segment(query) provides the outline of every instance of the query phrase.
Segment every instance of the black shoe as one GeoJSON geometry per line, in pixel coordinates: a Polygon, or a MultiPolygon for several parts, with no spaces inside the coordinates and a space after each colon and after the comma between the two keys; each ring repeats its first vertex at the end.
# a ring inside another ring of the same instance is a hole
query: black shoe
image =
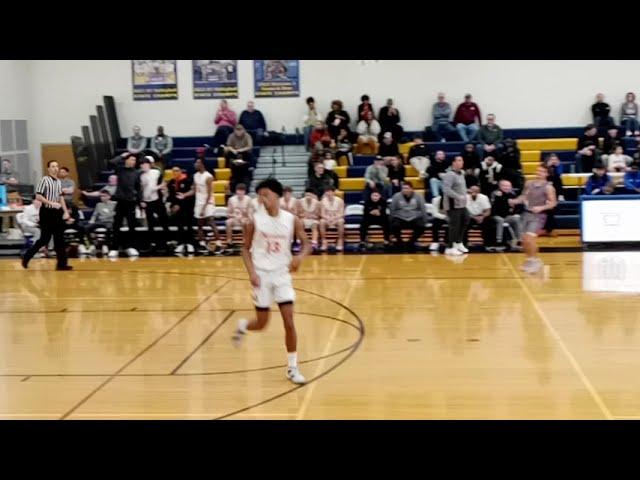
{"type": "Polygon", "coordinates": [[[69,265],[64,265],[66,266],[58,266],[56,267],[56,271],[68,271],[73,270],[73,267],[69,265]]]}
{"type": "Polygon", "coordinates": [[[24,254],[21,258],[21,264],[24,269],[27,269],[28,267],[29,260],[24,254]]]}

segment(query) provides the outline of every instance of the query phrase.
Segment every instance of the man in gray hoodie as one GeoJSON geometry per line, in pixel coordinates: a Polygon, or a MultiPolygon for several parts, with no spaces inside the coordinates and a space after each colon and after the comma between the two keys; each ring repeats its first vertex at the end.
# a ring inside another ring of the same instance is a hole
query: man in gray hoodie
{"type": "Polygon", "coordinates": [[[445,251],[445,255],[461,255],[469,251],[463,244],[464,233],[468,222],[468,215],[466,207],[467,203],[467,190],[463,168],[464,161],[462,156],[456,156],[452,162],[451,169],[446,172],[442,180],[442,190],[443,194],[442,205],[448,216],[449,230],[449,243],[448,247],[445,251]]]}
{"type": "Polygon", "coordinates": [[[134,126],[132,130],[133,134],[127,141],[127,149],[128,153],[138,156],[144,153],[147,146],[147,138],[141,135],[141,130],[139,126],[134,126]]]}
{"type": "Polygon", "coordinates": [[[443,134],[455,132],[456,130],[451,123],[452,110],[450,104],[446,102],[444,93],[438,93],[438,102],[434,103],[432,107],[432,120],[431,131],[435,134],[437,141],[444,142],[446,141],[443,134]]]}
{"type": "Polygon", "coordinates": [[[425,227],[427,220],[427,214],[423,196],[415,194],[411,182],[402,182],[402,190],[394,195],[390,206],[391,230],[395,238],[396,245],[400,247],[403,246],[401,235],[402,229],[409,229],[413,230],[412,241],[408,248],[414,249],[416,243],[425,231],[425,227]]]}

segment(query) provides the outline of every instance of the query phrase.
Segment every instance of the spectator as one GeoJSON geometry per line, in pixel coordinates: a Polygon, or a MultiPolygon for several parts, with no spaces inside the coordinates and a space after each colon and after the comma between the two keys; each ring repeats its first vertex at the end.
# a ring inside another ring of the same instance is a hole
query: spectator
{"type": "Polygon", "coordinates": [[[409,163],[415,168],[418,173],[419,177],[423,180],[427,178],[427,170],[430,164],[430,153],[420,134],[417,134],[414,138],[412,146],[409,151],[408,156],[409,163]]]}
{"type": "Polygon", "coordinates": [[[363,217],[360,224],[360,250],[365,249],[368,231],[371,225],[377,225],[381,227],[383,231],[385,247],[389,245],[389,222],[387,214],[387,201],[378,191],[374,191],[365,201],[363,217]]]}
{"type": "Polygon", "coordinates": [[[502,149],[503,133],[502,129],[495,123],[495,115],[490,113],[487,117],[487,124],[480,127],[477,136],[478,144],[477,149],[480,156],[483,157],[490,155],[494,156],[502,149]]]}
{"type": "MultiPolygon", "coordinates": [[[[380,109],[378,119],[381,126],[381,133],[391,132],[393,138],[397,143],[403,138],[404,131],[400,123],[400,114],[397,108],[393,107],[393,99],[388,99],[386,105],[380,109]]],[[[381,137],[379,141],[383,141],[381,137]]]]}
{"type": "Polygon", "coordinates": [[[412,238],[409,246],[409,250],[414,250],[418,241],[424,232],[427,221],[427,215],[424,200],[421,196],[415,193],[412,186],[409,182],[403,182],[401,191],[393,195],[390,207],[391,227],[391,231],[395,237],[396,245],[401,248],[405,246],[401,234],[403,229],[412,229],[412,238]]]}
{"type": "Polygon", "coordinates": [[[634,161],[630,166],[629,171],[625,172],[624,177],[624,186],[627,194],[640,194],[640,162],[634,161]]]}
{"type": "Polygon", "coordinates": [[[400,192],[402,183],[405,181],[405,168],[398,157],[392,157],[391,162],[388,168],[388,174],[390,182],[391,188],[391,194],[393,195],[400,192]]]}
{"type": "Polygon", "coordinates": [[[630,156],[624,154],[623,147],[618,145],[615,149],[614,153],[607,156],[602,156],[603,163],[606,162],[609,172],[622,172],[626,171],[631,164],[633,160],[630,156]]]}
{"type": "Polygon", "coordinates": [[[622,141],[618,134],[619,132],[617,127],[613,126],[608,129],[606,134],[604,138],[602,152],[604,155],[608,155],[614,152],[616,147],[622,145],[622,141]]]}
{"type": "Polygon", "coordinates": [[[503,168],[501,164],[497,162],[493,156],[487,156],[481,163],[481,170],[479,176],[479,181],[481,192],[485,195],[489,197],[495,189],[497,189],[499,180],[503,178],[503,168]]]}
{"type": "MultiPolygon", "coordinates": [[[[22,212],[18,213],[16,217],[16,220],[21,229],[24,234],[32,234],[32,244],[38,241],[41,236],[41,231],[39,223],[39,214],[42,203],[35,198],[32,203],[23,208],[22,212]]],[[[43,247],[46,256],[48,256],[49,248],[53,248],[53,243],[51,240],[48,246],[43,247]]],[[[42,255],[38,251],[37,258],[41,258],[42,255]]]]}
{"type": "Polygon", "coordinates": [[[299,208],[298,205],[298,201],[293,195],[293,189],[289,186],[285,186],[283,189],[283,196],[280,200],[280,208],[293,214],[297,216],[299,208]]]}
{"type": "MultiPolygon", "coordinates": [[[[550,181],[554,187],[559,201],[564,201],[564,195],[562,179],[563,170],[563,166],[560,161],[558,156],[554,153],[548,155],[544,163],[546,164],[548,171],[548,181],[550,181]]],[[[553,216],[550,213],[548,216],[549,217],[553,216]]]]}
{"type": "Polygon", "coordinates": [[[370,97],[366,94],[361,96],[361,102],[358,107],[358,121],[366,120],[368,111],[374,116],[374,110],[372,105],[370,101],[370,97]]]}
{"type": "Polygon", "coordinates": [[[632,136],[632,131],[635,136],[640,135],[640,129],[638,121],[638,105],[636,102],[636,95],[632,92],[626,93],[626,101],[621,106],[621,124],[626,130],[626,137],[632,136]]]}
{"type": "MultiPolygon", "coordinates": [[[[464,167],[465,176],[468,177],[470,176],[478,178],[480,172],[481,166],[481,153],[477,152],[472,142],[464,145],[464,150],[462,153],[464,163],[464,167]]],[[[469,183],[467,179],[467,184],[469,183]]]]}
{"type": "Polygon", "coordinates": [[[349,131],[350,118],[347,112],[343,108],[343,103],[339,100],[334,100],[331,104],[331,110],[327,116],[326,122],[331,138],[335,139],[343,128],[349,131]]]}
{"type": "Polygon", "coordinates": [[[579,149],[582,144],[582,148],[577,151],[576,158],[576,171],[579,173],[584,173],[591,172],[595,164],[601,162],[601,152],[597,149],[595,141],[585,140],[581,144],[579,141],[579,149]]]}
{"type": "Polygon", "coordinates": [[[314,98],[309,96],[306,100],[307,107],[307,111],[303,117],[304,127],[303,126],[304,143],[306,150],[309,151],[311,145],[314,145],[310,141],[312,132],[315,126],[319,123],[323,123],[322,116],[316,107],[314,98]]]}
{"type": "Polygon", "coordinates": [[[305,229],[310,229],[312,234],[312,246],[315,251],[318,246],[319,227],[320,217],[320,203],[313,188],[306,188],[304,197],[298,203],[299,212],[298,216],[302,219],[305,229]]]}
{"type": "Polygon", "coordinates": [[[158,192],[166,187],[160,170],[151,167],[150,157],[146,157],[142,160],[140,178],[141,194],[141,199],[140,206],[145,211],[152,247],[155,251],[155,245],[154,241],[156,237],[155,230],[156,225],[162,226],[163,234],[159,235],[159,250],[166,250],[166,244],[169,234],[167,211],[161,194],[158,192]]]}
{"type": "Polygon", "coordinates": [[[249,206],[251,201],[250,197],[246,195],[247,188],[245,184],[240,183],[236,186],[235,195],[229,198],[227,205],[226,236],[227,238],[227,252],[231,252],[234,248],[233,239],[233,229],[236,227],[243,229],[245,225],[249,220],[249,206]]]}
{"type": "Polygon", "coordinates": [[[172,219],[178,228],[177,240],[178,244],[174,252],[181,255],[187,248],[187,253],[193,253],[195,252],[192,228],[194,214],[195,196],[189,196],[185,198],[185,194],[189,193],[192,189],[192,180],[189,175],[178,167],[173,167],[172,172],[173,178],[169,181],[167,186],[170,209],[172,219]]]}
{"type": "Polygon", "coordinates": [[[139,126],[134,126],[132,130],[133,134],[132,136],[128,138],[127,145],[127,151],[128,153],[137,157],[141,156],[147,147],[147,138],[141,135],[141,130],[139,126]]]}
{"type": "Polygon", "coordinates": [[[511,250],[518,250],[518,243],[521,239],[520,218],[520,208],[516,205],[511,205],[510,200],[515,200],[518,196],[514,191],[509,180],[504,179],[499,181],[499,188],[492,195],[492,217],[496,225],[496,243],[498,246],[502,245],[504,236],[504,224],[508,225],[511,233],[511,250]]]}
{"type": "Polygon", "coordinates": [[[359,122],[357,126],[358,140],[357,138],[358,146],[358,151],[362,153],[364,145],[368,146],[369,151],[373,153],[377,152],[378,148],[378,136],[381,131],[380,125],[377,120],[373,117],[373,113],[367,110],[364,114],[364,119],[359,122]]]}
{"type": "Polygon", "coordinates": [[[470,187],[467,196],[466,208],[469,219],[463,238],[463,245],[468,243],[468,233],[471,228],[476,226],[481,229],[483,241],[485,247],[490,246],[494,243],[491,239],[492,230],[492,225],[489,218],[491,214],[491,204],[488,197],[480,192],[479,186],[475,185],[470,187]]]}
{"type": "Polygon", "coordinates": [[[335,154],[337,163],[341,159],[339,158],[346,157],[347,159],[346,165],[351,165],[351,154],[353,146],[349,138],[349,134],[348,129],[342,128],[338,136],[335,140],[336,153],[335,154]]]}
{"type": "Polygon", "coordinates": [[[502,165],[503,171],[503,177],[509,179],[515,189],[520,189],[523,184],[522,166],[520,159],[520,151],[516,142],[512,139],[508,138],[503,141],[503,148],[497,153],[497,161],[502,165]]]}
{"type": "Polygon", "coordinates": [[[157,163],[159,163],[164,166],[167,166],[171,164],[171,155],[173,148],[173,138],[165,134],[163,126],[157,126],[157,135],[150,140],[149,150],[153,155],[157,163]]]}
{"type": "Polygon", "coordinates": [[[440,195],[440,188],[442,184],[442,178],[448,167],[448,163],[446,160],[446,155],[444,151],[440,150],[436,152],[433,162],[432,161],[427,169],[427,174],[429,181],[429,190],[432,198],[440,195]]]}
{"type": "Polygon", "coordinates": [[[344,228],[345,206],[343,200],[335,195],[335,189],[332,185],[326,188],[321,202],[320,236],[322,240],[322,244],[321,251],[326,251],[328,247],[328,242],[326,232],[328,228],[335,228],[337,231],[336,251],[342,251],[344,246],[344,228]]]}
{"type": "Polygon", "coordinates": [[[468,142],[475,139],[481,122],[481,117],[480,110],[477,104],[473,102],[471,94],[465,94],[465,101],[458,106],[454,118],[454,123],[456,124],[456,128],[463,142],[468,142]]]}
{"type": "Polygon", "coordinates": [[[601,128],[603,127],[610,128],[615,127],[615,123],[613,119],[610,114],[611,110],[610,105],[604,102],[604,96],[601,92],[596,95],[596,101],[591,107],[593,118],[593,122],[596,126],[601,128]]]}
{"type": "Polygon", "coordinates": [[[384,160],[378,156],[375,159],[373,164],[368,166],[365,171],[365,175],[364,177],[366,182],[365,189],[365,198],[369,196],[373,190],[383,193],[386,198],[390,197],[389,193],[390,193],[389,183],[388,168],[384,164],[384,160]]]}
{"type": "Polygon", "coordinates": [[[448,231],[442,227],[446,224],[448,218],[442,204],[442,196],[438,196],[433,198],[431,204],[431,213],[432,235],[432,242],[430,245],[429,250],[434,252],[439,251],[440,247],[439,239],[440,235],[440,230],[443,229],[445,233],[445,242],[448,242],[448,231]]]}
{"type": "Polygon", "coordinates": [[[214,147],[219,147],[224,145],[230,135],[234,132],[234,128],[237,123],[237,116],[235,112],[229,108],[227,100],[222,99],[215,116],[214,121],[217,128],[214,137],[214,147]]]}
{"type": "Polygon", "coordinates": [[[329,132],[326,128],[324,122],[318,121],[310,136],[310,146],[316,154],[322,151],[330,146],[332,139],[329,134],[329,132]]]}
{"type": "Polygon", "coordinates": [[[62,187],[62,194],[68,209],[70,210],[76,208],[74,203],[75,183],[69,176],[69,168],[65,166],[61,166],[59,170],[58,178],[60,179],[62,187]]]}
{"type": "Polygon", "coordinates": [[[378,149],[378,156],[382,157],[387,165],[391,162],[391,159],[395,157],[399,158],[400,156],[398,145],[394,138],[392,136],[391,132],[385,132],[383,136],[383,140],[378,149]]]}
{"type": "Polygon", "coordinates": [[[331,177],[332,181],[332,185],[337,191],[339,188],[339,184],[340,182],[339,177],[335,171],[335,167],[337,166],[337,163],[330,152],[326,152],[323,162],[322,162],[325,168],[325,173],[331,177]]]}
{"type": "Polygon", "coordinates": [[[111,165],[115,168],[118,179],[116,191],[114,199],[117,203],[113,223],[113,233],[111,246],[108,254],[109,258],[117,258],[119,254],[119,248],[122,246],[128,246],[126,252],[129,257],[136,257],[140,255],[134,247],[135,229],[137,225],[135,210],[141,199],[141,189],[139,172],[135,168],[136,162],[136,158],[135,154],[129,154],[126,158],[118,157],[110,161],[111,165]],[[125,218],[127,222],[128,233],[124,239],[120,229],[125,218]]]}
{"type": "Polygon", "coordinates": [[[451,167],[443,177],[442,181],[443,199],[443,207],[448,216],[449,232],[449,242],[444,254],[456,256],[468,253],[468,249],[464,246],[463,241],[468,220],[468,216],[466,207],[467,201],[467,190],[463,170],[464,162],[462,156],[456,156],[453,161],[451,167]]]}
{"type": "Polygon", "coordinates": [[[334,187],[335,189],[334,181],[331,175],[326,172],[323,163],[319,162],[315,166],[313,175],[309,178],[308,183],[308,188],[311,189],[317,198],[321,198],[324,194],[325,190],[330,187],[334,187]]]}
{"type": "Polygon", "coordinates": [[[226,146],[224,147],[227,164],[227,168],[231,168],[230,191],[234,192],[239,183],[250,185],[252,178],[252,172],[255,167],[252,153],[253,143],[251,136],[246,131],[243,126],[239,124],[235,126],[233,133],[229,135],[226,146]]]}
{"type": "Polygon", "coordinates": [[[241,113],[238,123],[243,126],[252,138],[254,145],[262,145],[264,138],[268,136],[266,123],[263,115],[260,111],[255,109],[255,105],[253,101],[249,101],[247,104],[247,109],[242,112],[241,113]]]}
{"type": "Polygon", "coordinates": [[[614,186],[610,176],[606,173],[606,169],[604,165],[598,162],[594,167],[594,173],[589,178],[585,186],[585,194],[590,195],[601,195],[610,194],[614,191],[614,186]]]}
{"type": "Polygon", "coordinates": [[[18,175],[14,172],[11,160],[4,158],[6,159],[2,159],[0,174],[0,184],[5,184],[11,186],[19,184],[18,175]]]}
{"type": "Polygon", "coordinates": [[[445,93],[439,93],[437,97],[438,101],[432,105],[432,122],[431,129],[436,137],[437,141],[446,142],[444,134],[455,132],[456,130],[451,123],[452,109],[450,104],[445,101],[445,93]]]}
{"type": "Polygon", "coordinates": [[[96,198],[101,196],[102,190],[106,190],[110,195],[114,199],[117,188],[118,176],[116,175],[110,175],[108,178],[108,182],[106,186],[101,190],[93,191],[94,192],[83,191],[81,192],[83,196],[90,198],[96,198]]]}
{"type": "MultiPolygon", "coordinates": [[[[113,226],[116,210],[116,202],[111,200],[111,196],[108,190],[104,189],[99,192],[100,196],[100,201],[95,207],[87,226],[84,227],[83,243],[78,246],[78,254],[85,254],[93,255],[95,252],[95,246],[92,241],[91,235],[97,229],[102,228],[106,230],[108,235],[113,233],[113,226]]],[[[109,253],[105,244],[103,247],[109,253]]]]}

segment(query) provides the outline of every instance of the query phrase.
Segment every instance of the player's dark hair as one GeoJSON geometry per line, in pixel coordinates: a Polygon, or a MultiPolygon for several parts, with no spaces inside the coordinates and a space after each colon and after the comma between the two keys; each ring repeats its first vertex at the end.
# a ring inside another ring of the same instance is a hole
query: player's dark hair
{"type": "Polygon", "coordinates": [[[283,187],[281,183],[277,179],[273,178],[268,178],[262,181],[256,186],[255,190],[258,194],[261,189],[266,188],[277,194],[279,197],[283,197],[283,187]]]}

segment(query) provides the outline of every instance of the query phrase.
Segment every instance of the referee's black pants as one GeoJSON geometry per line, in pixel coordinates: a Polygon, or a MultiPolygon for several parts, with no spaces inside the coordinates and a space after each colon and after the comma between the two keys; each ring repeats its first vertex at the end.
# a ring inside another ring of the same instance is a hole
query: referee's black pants
{"type": "Polygon", "coordinates": [[[25,253],[25,259],[28,261],[43,247],[48,245],[53,235],[54,246],[56,253],[58,267],[63,267],[67,265],[67,259],[66,248],[64,240],[65,223],[63,219],[63,209],[48,208],[42,205],[39,212],[39,223],[41,231],[41,235],[38,241],[34,243],[30,249],[25,253]]]}
{"type": "Polygon", "coordinates": [[[161,246],[165,246],[169,235],[168,216],[165,205],[161,199],[149,202],[146,202],[146,206],[145,210],[149,232],[149,237],[152,243],[154,242],[155,233],[154,226],[159,225],[163,228],[163,232],[159,236],[159,243],[161,246]]]}

